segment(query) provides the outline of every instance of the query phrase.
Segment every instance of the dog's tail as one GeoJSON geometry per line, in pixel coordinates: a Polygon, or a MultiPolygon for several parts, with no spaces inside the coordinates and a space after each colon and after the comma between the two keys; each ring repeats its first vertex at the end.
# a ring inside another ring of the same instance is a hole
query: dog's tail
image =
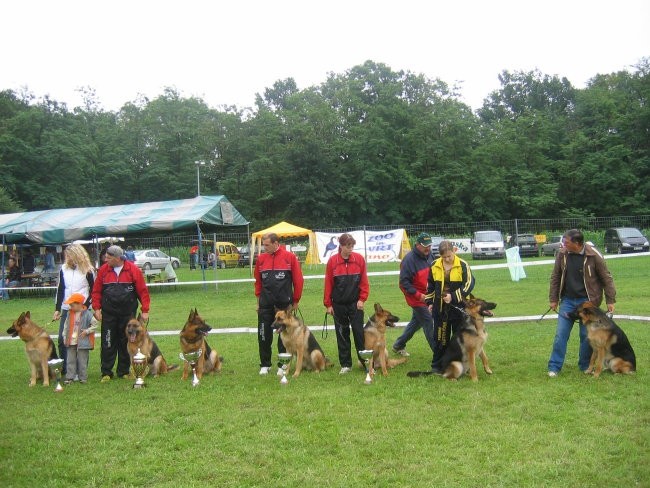
{"type": "Polygon", "coordinates": [[[172,371],[180,368],[178,364],[169,364],[167,367],[167,371],[172,371]]]}
{"type": "Polygon", "coordinates": [[[407,372],[407,376],[412,378],[416,377],[433,375],[436,374],[432,371],[430,370],[428,371],[411,371],[407,372]]]}

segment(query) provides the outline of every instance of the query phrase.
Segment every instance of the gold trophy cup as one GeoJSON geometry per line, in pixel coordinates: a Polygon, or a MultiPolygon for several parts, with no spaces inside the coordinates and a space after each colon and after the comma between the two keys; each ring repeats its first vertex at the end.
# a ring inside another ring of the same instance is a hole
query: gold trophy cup
{"type": "Polygon", "coordinates": [[[133,388],[138,389],[145,387],[144,378],[146,376],[148,367],[147,361],[147,357],[138,349],[137,353],[133,357],[133,371],[136,378],[133,388]]]}

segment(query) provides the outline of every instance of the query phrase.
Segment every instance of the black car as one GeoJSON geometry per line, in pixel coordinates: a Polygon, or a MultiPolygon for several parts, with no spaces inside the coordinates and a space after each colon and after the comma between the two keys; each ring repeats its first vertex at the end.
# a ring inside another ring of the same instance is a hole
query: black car
{"type": "Polygon", "coordinates": [[[533,234],[518,234],[514,240],[514,245],[519,246],[519,255],[523,257],[526,256],[538,256],[539,254],[538,244],[533,234]]]}
{"type": "MultiPolygon", "coordinates": [[[[249,246],[242,246],[239,250],[239,254],[238,267],[248,267],[250,264],[250,251],[249,246]]],[[[253,265],[256,263],[258,255],[254,253],[253,260],[253,265]]]]}
{"type": "Polygon", "coordinates": [[[604,245],[606,253],[617,253],[648,252],[650,247],[648,240],[637,228],[625,227],[619,228],[611,228],[606,230],[604,237],[604,245]]]}

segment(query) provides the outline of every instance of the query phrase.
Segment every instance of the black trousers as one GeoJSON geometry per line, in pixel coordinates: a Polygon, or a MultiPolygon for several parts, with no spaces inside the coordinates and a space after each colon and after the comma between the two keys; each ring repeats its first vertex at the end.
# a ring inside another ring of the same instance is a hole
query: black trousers
{"type": "Polygon", "coordinates": [[[130,360],[127,347],[127,339],[125,331],[127,323],[133,315],[132,313],[122,314],[113,314],[102,311],[101,338],[101,372],[102,376],[113,376],[113,367],[117,357],[117,376],[129,375],[130,365],[130,360]]]}
{"type": "Polygon", "coordinates": [[[456,334],[458,330],[461,326],[464,319],[460,312],[451,308],[445,304],[440,312],[433,311],[434,339],[434,354],[432,368],[441,368],[442,358],[451,340],[451,337],[456,334]]]}
{"type": "MultiPolygon", "coordinates": [[[[274,331],[273,330],[272,325],[275,319],[275,307],[269,308],[259,308],[258,313],[258,343],[260,362],[260,367],[270,367],[272,363],[272,347],[274,331]]],[[[285,353],[286,350],[279,335],[277,335],[277,347],[278,353],[285,353]]],[[[282,364],[278,362],[278,368],[282,364]]]]}
{"type": "Polygon", "coordinates": [[[358,359],[363,363],[363,359],[358,354],[358,350],[365,350],[364,339],[364,311],[357,309],[357,302],[347,304],[333,303],[334,320],[338,350],[339,360],[341,367],[352,367],[350,329],[351,327],[358,359]]]}

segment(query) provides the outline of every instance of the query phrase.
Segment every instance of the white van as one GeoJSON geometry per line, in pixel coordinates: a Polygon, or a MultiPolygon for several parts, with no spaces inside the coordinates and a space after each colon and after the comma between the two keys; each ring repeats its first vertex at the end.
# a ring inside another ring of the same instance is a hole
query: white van
{"type": "Polygon", "coordinates": [[[504,237],[500,231],[492,230],[488,231],[475,231],[471,244],[472,257],[475,259],[488,258],[501,258],[505,257],[505,250],[504,237]]]}

